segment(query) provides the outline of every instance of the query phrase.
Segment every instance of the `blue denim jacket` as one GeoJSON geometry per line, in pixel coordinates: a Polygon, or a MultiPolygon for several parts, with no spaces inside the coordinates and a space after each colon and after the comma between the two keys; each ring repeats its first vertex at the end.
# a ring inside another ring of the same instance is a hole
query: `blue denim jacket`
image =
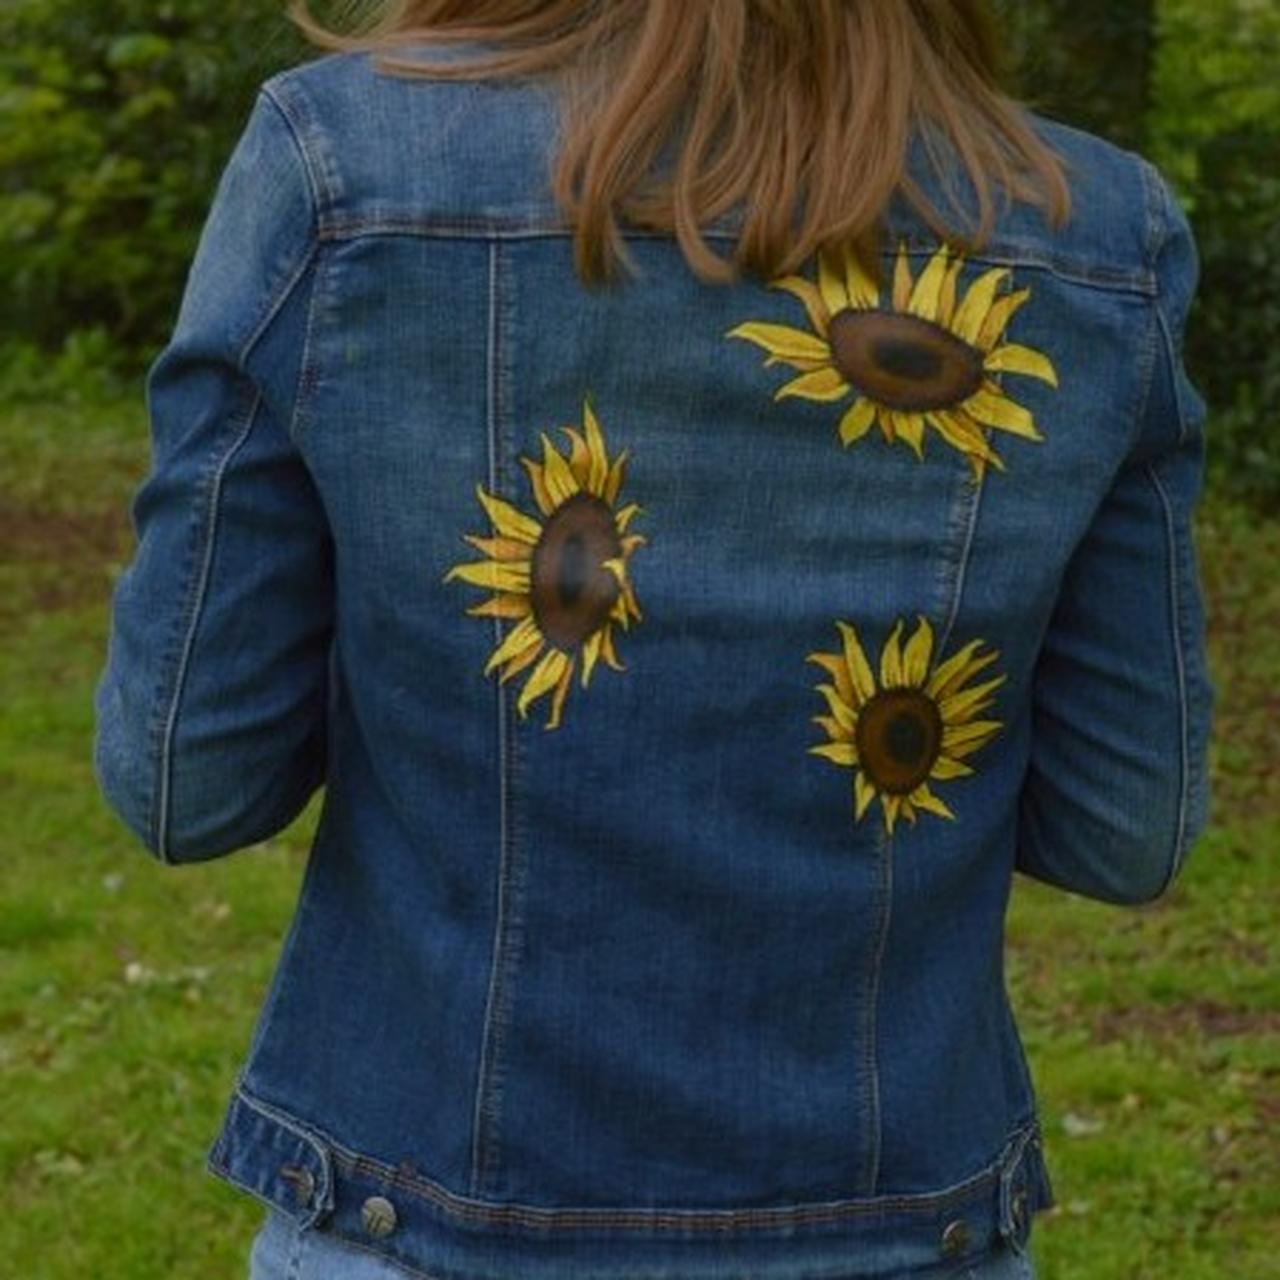
{"type": "MultiPolygon", "coordinates": [[[[96,710],[95,768],[106,797],[155,859],[172,866],[215,859],[280,832],[322,784],[324,807],[283,953],[207,1167],[295,1220],[443,1280],[922,1276],[1026,1244],[1034,1212],[1052,1204],[1031,1080],[1002,979],[1003,924],[1013,871],[1113,904],[1146,903],[1167,889],[1205,823],[1211,698],[1191,519],[1202,481],[1204,404],[1185,374],[1180,347],[1198,265],[1187,221],[1158,172],[1140,157],[1053,122],[1036,121],[1071,166],[1077,212],[1057,235],[1027,205],[1006,210],[982,253],[953,256],[906,206],[894,204],[881,281],[837,253],[779,280],[704,285],[668,237],[623,224],[637,278],[614,289],[584,289],[545,177],[556,131],[554,88],[537,81],[448,83],[376,75],[364,54],[326,55],[267,80],[215,196],[172,337],[147,380],[154,464],[131,507],[139,545],[118,584],[96,710]]],[[[711,227],[719,250],[730,249],[738,210],[711,227]]]]}

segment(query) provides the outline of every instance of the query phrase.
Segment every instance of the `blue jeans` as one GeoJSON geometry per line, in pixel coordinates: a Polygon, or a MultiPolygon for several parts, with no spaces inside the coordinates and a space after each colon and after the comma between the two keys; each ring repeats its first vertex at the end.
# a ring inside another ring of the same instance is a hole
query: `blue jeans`
{"type": "MultiPolygon", "coordinates": [[[[407,1269],[319,1229],[301,1230],[293,1218],[272,1209],[251,1244],[249,1280],[434,1280],[425,1273],[407,1269]]],[[[1003,1248],[984,1260],[884,1278],[888,1280],[1037,1280],[1030,1254],[1022,1256],[1003,1248]]]]}

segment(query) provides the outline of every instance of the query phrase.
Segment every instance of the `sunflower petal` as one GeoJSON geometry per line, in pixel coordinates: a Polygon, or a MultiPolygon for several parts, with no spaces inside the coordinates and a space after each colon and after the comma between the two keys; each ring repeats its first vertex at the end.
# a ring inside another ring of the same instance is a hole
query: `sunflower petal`
{"type": "Polygon", "coordinates": [[[774,394],[775,401],[790,396],[798,396],[806,399],[825,402],[840,399],[850,391],[850,387],[835,367],[829,366],[822,369],[802,374],[798,377],[780,387],[774,394]]]}
{"type": "Polygon", "coordinates": [[[939,313],[942,287],[948,270],[948,249],[944,245],[933,256],[915,284],[908,305],[908,312],[931,322],[936,321],[939,313]]]}
{"type": "Polygon", "coordinates": [[[855,705],[860,706],[871,699],[876,694],[876,687],[871,668],[853,625],[842,620],[837,620],[836,624],[842,635],[844,656],[854,689],[859,700],[855,705]]]}
{"type": "Polygon", "coordinates": [[[809,747],[808,753],[821,756],[841,765],[848,766],[853,766],[858,763],[857,752],[854,743],[850,741],[840,741],[821,744],[809,747]]]}
{"type": "Polygon", "coordinates": [[[999,340],[1012,317],[1030,296],[1030,288],[1023,288],[1001,296],[992,305],[979,331],[975,345],[982,351],[990,351],[999,340]]]}
{"type": "Polygon", "coordinates": [[[930,777],[939,780],[949,780],[974,774],[974,769],[960,761],[952,758],[944,754],[940,754],[930,771],[930,777]]]}
{"type": "Polygon", "coordinates": [[[945,698],[939,704],[939,710],[945,724],[959,724],[989,705],[989,695],[1007,681],[1007,676],[1003,674],[978,685],[961,689],[945,698]]]}
{"type": "Polygon", "coordinates": [[[940,291],[936,321],[944,327],[951,328],[956,304],[958,278],[963,268],[964,262],[963,256],[957,255],[951,261],[944,278],[940,291]]]}
{"type": "Polygon", "coordinates": [[[1023,374],[1041,379],[1055,387],[1059,386],[1055,367],[1046,355],[1029,347],[1018,344],[1006,344],[992,351],[984,360],[984,368],[990,372],[1007,372],[1023,374]]]}
{"type": "Polygon", "coordinates": [[[814,652],[806,655],[806,661],[810,661],[820,666],[834,677],[836,689],[842,699],[854,709],[862,703],[854,689],[847,665],[841,654],[829,652],[814,652]]]}
{"type": "Polygon", "coordinates": [[[970,287],[953,318],[951,329],[953,333],[964,341],[974,344],[993,306],[997,288],[1010,274],[1008,268],[993,268],[985,273],[970,287]]]}
{"type": "Polygon", "coordinates": [[[955,815],[945,803],[931,791],[927,783],[920,783],[909,795],[910,802],[919,808],[945,818],[955,821],[955,815]]]}
{"type": "Polygon", "coordinates": [[[839,259],[833,251],[818,250],[818,289],[826,307],[832,315],[849,306],[849,299],[845,288],[844,275],[839,259]]]}
{"type": "Polygon", "coordinates": [[[918,627],[903,648],[902,661],[904,684],[918,688],[923,687],[926,678],[934,641],[934,635],[928,619],[923,615],[918,615],[918,627]]]}
{"type": "Polygon", "coordinates": [[[924,417],[919,413],[889,410],[892,416],[895,435],[906,441],[918,459],[923,461],[923,435],[925,423],[924,417]]]}
{"type": "Polygon", "coordinates": [[[937,667],[930,678],[925,690],[936,702],[940,702],[970,680],[973,676],[999,658],[999,651],[992,649],[980,656],[976,656],[977,650],[985,641],[975,638],[937,667]]]}
{"type": "Polygon", "coordinates": [[[893,833],[896,819],[898,815],[902,798],[898,795],[883,794],[882,803],[886,827],[889,834],[893,833]]]}
{"type": "Polygon", "coordinates": [[[504,499],[487,494],[481,485],[476,484],[476,495],[490,517],[498,533],[536,545],[542,533],[542,526],[534,519],[524,514],[504,499]]]}
{"type": "Polygon", "coordinates": [[[875,788],[863,772],[859,771],[855,778],[856,820],[861,820],[877,793],[875,788]]]}
{"type": "Polygon", "coordinates": [[[535,668],[522,688],[517,701],[517,709],[524,718],[531,702],[552,687],[561,677],[570,659],[563,651],[553,647],[549,649],[535,668]]]}
{"type": "Polygon", "coordinates": [[[894,626],[882,649],[880,672],[882,689],[900,687],[904,683],[901,651],[899,647],[899,638],[903,629],[903,622],[900,618],[894,626]]]}
{"type": "Polygon", "coordinates": [[[954,758],[960,759],[973,753],[987,743],[1003,726],[1003,721],[977,720],[958,725],[944,727],[942,741],[942,751],[954,758]]]}
{"type": "Polygon", "coordinates": [[[856,308],[869,309],[879,307],[879,291],[877,285],[865,270],[854,248],[850,245],[845,251],[845,275],[846,289],[851,305],[856,308]]]}
{"type": "Polygon", "coordinates": [[[783,359],[792,358],[830,360],[831,348],[820,336],[784,325],[764,322],[748,322],[739,325],[728,331],[726,336],[743,338],[755,343],[771,354],[783,359]]]}
{"type": "Polygon", "coordinates": [[[1045,438],[1036,427],[1032,413],[1028,410],[1002,394],[996,394],[983,387],[960,406],[978,422],[1016,434],[1035,441],[1041,441],[1045,438]]]}
{"type": "Polygon", "coordinates": [[[830,319],[830,313],[819,289],[812,281],[797,275],[791,275],[769,282],[768,287],[789,292],[803,303],[816,333],[824,339],[827,335],[830,319]]]}
{"type": "Polygon", "coordinates": [[[893,289],[893,309],[900,312],[906,311],[909,305],[913,287],[910,265],[906,250],[905,242],[900,240],[895,263],[893,289]]]}
{"type": "Polygon", "coordinates": [[[856,727],[857,717],[853,710],[841,699],[834,686],[824,682],[814,687],[817,691],[823,695],[833,716],[846,731],[852,733],[856,727]]]}
{"type": "Polygon", "coordinates": [[[859,397],[844,414],[839,424],[838,430],[841,441],[847,446],[853,444],[867,433],[876,418],[876,405],[866,397],[859,397]]]}

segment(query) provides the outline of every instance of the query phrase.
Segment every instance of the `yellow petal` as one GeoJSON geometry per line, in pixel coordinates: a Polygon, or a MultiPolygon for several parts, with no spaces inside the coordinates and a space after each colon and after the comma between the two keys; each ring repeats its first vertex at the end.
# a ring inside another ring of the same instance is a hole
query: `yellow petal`
{"type": "Polygon", "coordinates": [[[522,513],[504,499],[488,495],[478,483],[476,489],[477,496],[489,515],[493,524],[499,533],[533,544],[537,543],[542,533],[542,526],[534,519],[522,513]]]}
{"type": "Polygon", "coordinates": [[[556,504],[547,490],[544,477],[544,469],[539,463],[525,456],[520,456],[519,460],[526,470],[529,476],[536,505],[544,516],[549,516],[554,513],[556,504]]]}
{"type": "Polygon", "coordinates": [[[587,688],[599,654],[602,632],[598,627],[590,633],[584,643],[581,651],[582,659],[582,666],[580,680],[581,687],[587,688]]]}
{"type": "Polygon", "coordinates": [[[876,417],[876,405],[865,397],[859,397],[851,407],[845,412],[840,421],[838,431],[843,444],[847,446],[862,438],[870,428],[876,417]]]}
{"type": "Polygon", "coordinates": [[[984,273],[968,290],[953,319],[951,327],[953,334],[974,345],[992,307],[998,286],[1010,274],[1008,268],[994,268],[984,273]]]}
{"type": "Polygon", "coordinates": [[[806,278],[796,275],[791,275],[769,282],[768,287],[788,291],[803,303],[816,333],[823,338],[827,336],[830,318],[830,314],[821,293],[815,284],[806,278]]]}
{"type": "Polygon", "coordinates": [[[912,291],[912,276],[904,242],[900,240],[895,263],[893,293],[893,309],[900,312],[908,309],[912,291]]]}
{"type": "Polygon", "coordinates": [[[958,279],[964,264],[963,256],[958,255],[951,259],[940,290],[937,318],[937,323],[950,329],[955,311],[958,279]]]}
{"type": "Polygon", "coordinates": [[[557,648],[550,648],[536,667],[522,688],[517,701],[517,711],[524,717],[531,702],[552,687],[561,677],[570,660],[567,654],[557,648]]]}
{"type": "Polygon", "coordinates": [[[922,442],[923,444],[924,416],[918,413],[886,410],[891,416],[895,435],[906,441],[919,460],[923,461],[922,442]]]}
{"type": "Polygon", "coordinates": [[[476,535],[464,534],[463,538],[475,548],[495,560],[513,562],[531,563],[531,549],[527,543],[512,539],[500,537],[483,537],[476,535]]]}
{"type": "Polygon", "coordinates": [[[854,705],[855,709],[871,699],[875,695],[876,687],[871,669],[853,625],[838,619],[835,623],[842,634],[844,657],[858,700],[854,705]]]}
{"type": "Polygon", "coordinates": [[[573,426],[562,426],[562,430],[570,437],[571,449],[568,464],[581,488],[589,489],[591,459],[589,448],[581,434],[573,426]]]}
{"type": "Polygon", "coordinates": [[[530,615],[533,606],[528,595],[513,593],[500,593],[476,605],[467,608],[465,612],[472,616],[487,616],[518,619],[530,615]]]}
{"type": "Polygon", "coordinates": [[[926,617],[918,614],[918,625],[914,633],[903,649],[902,659],[904,683],[910,686],[920,688],[924,685],[932,652],[934,637],[932,629],[926,617]]]}
{"type": "Polygon", "coordinates": [[[946,726],[943,731],[942,750],[947,754],[957,759],[970,755],[984,745],[1003,726],[1001,721],[978,720],[955,726],[946,726]]]}
{"type": "Polygon", "coordinates": [[[1006,344],[991,352],[984,361],[984,368],[990,372],[1013,372],[1036,377],[1057,388],[1059,382],[1052,362],[1042,353],[1020,344],[1006,344]]]}
{"type": "Polygon", "coordinates": [[[870,804],[877,794],[874,787],[860,770],[855,777],[856,820],[861,820],[870,804]]]}
{"type": "Polygon", "coordinates": [[[959,410],[932,412],[928,418],[929,422],[949,444],[967,454],[1004,469],[1003,463],[991,448],[980,426],[959,410]]]}
{"type": "Polygon", "coordinates": [[[602,482],[598,495],[611,504],[615,501],[623,479],[629,454],[629,448],[624,448],[615,458],[602,482]]]}
{"type": "Polygon", "coordinates": [[[808,752],[828,759],[839,765],[852,766],[857,764],[857,754],[855,745],[851,742],[832,742],[809,747],[808,752]]]}
{"type": "Polygon", "coordinates": [[[548,495],[557,507],[580,491],[578,480],[571,471],[565,459],[558,451],[545,432],[541,432],[540,436],[543,446],[543,478],[548,495]]]}
{"type": "Polygon", "coordinates": [[[856,729],[857,718],[854,712],[840,697],[835,687],[824,682],[814,687],[824,697],[833,716],[846,732],[851,733],[856,729]]]}
{"type": "Polygon", "coordinates": [[[982,388],[971,397],[960,407],[978,422],[1007,431],[1035,441],[1041,441],[1045,438],[1037,429],[1031,412],[1002,394],[998,395],[982,388]]]}
{"type": "Polygon", "coordinates": [[[901,804],[901,796],[886,794],[881,797],[886,826],[889,834],[893,833],[895,823],[901,804]]]}
{"type": "Polygon", "coordinates": [[[524,652],[531,647],[540,647],[544,641],[544,637],[534,617],[530,614],[524,618],[508,632],[501,643],[491,654],[484,669],[486,675],[496,666],[524,652]]]}
{"type": "Polygon", "coordinates": [[[904,684],[901,652],[899,646],[899,638],[903,628],[903,622],[900,618],[895,624],[893,629],[885,643],[881,653],[880,672],[882,688],[900,687],[904,684]]]}
{"type": "Polygon", "coordinates": [[[496,591],[512,591],[528,593],[530,583],[530,567],[528,563],[517,564],[509,562],[484,561],[463,563],[453,566],[444,576],[442,581],[447,582],[457,579],[496,591]]]}
{"type": "Polygon", "coordinates": [[[844,275],[839,260],[833,251],[818,250],[818,287],[822,298],[830,314],[834,314],[849,306],[849,298],[845,288],[844,275]]]}
{"type": "Polygon", "coordinates": [[[539,658],[543,651],[542,645],[535,645],[529,647],[519,654],[507,661],[499,673],[499,684],[505,684],[539,658]]]}
{"type": "Polygon", "coordinates": [[[876,284],[864,269],[853,246],[848,246],[845,253],[845,279],[846,291],[852,306],[861,309],[870,309],[879,306],[879,291],[876,284]]]}
{"type": "Polygon", "coordinates": [[[990,351],[999,340],[1012,317],[1030,296],[1030,288],[1023,288],[1001,296],[993,303],[977,337],[976,346],[983,351],[990,351]]]}
{"type": "Polygon", "coordinates": [[[999,657],[998,651],[993,649],[978,658],[975,652],[986,642],[975,638],[939,665],[931,675],[925,691],[938,703],[999,657]]]}
{"type": "Polygon", "coordinates": [[[588,398],[584,397],[583,418],[591,464],[585,487],[590,492],[598,496],[602,496],[609,467],[607,453],[600,426],[588,398]]]}
{"type": "Polygon", "coordinates": [[[823,339],[811,333],[779,324],[760,322],[749,322],[741,324],[730,330],[726,336],[744,338],[757,344],[773,355],[783,358],[830,359],[831,349],[823,339]]]}
{"type": "Polygon", "coordinates": [[[920,783],[909,795],[910,802],[919,808],[936,814],[942,817],[955,821],[955,815],[945,803],[930,790],[927,783],[920,783]]]}
{"type": "Polygon", "coordinates": [[[842,699],[853,708],[861,704],[855,692],[845,660],[840,654],[827,652],[814,652],[806,655],[805,660],[813,662],[829,672],[834,678],[837,691],[842,699]]]}
{"type": "Polygon", "coordinates": [[[570,656],[556,685],[552,701],[550,717],[543,728],[547,730],[555,729],[560,725],[562,707],[571,681],[574,668],[574,659],[570,656]]]}
{"type": "Polygon", "coordinates": [[[972,776],[975,771],[969,766],[944,754],[940,754],[930,771],[930,777],[940,780],[949,780],[965,776],[972,776]]]}
{"type": "Polygon", "coordinates": [[[941,300],[941,291],[948,267],[948,249],[944,246],[935,253],[915,284],[908,305],[909,312],[931,322],[937,319],[941,300]]]}
{"type": "Polygon", "coordinates": [[[945,724],[957,724],[989,705],[990,700],[988,695],[1007,681],[1007,675],[1000,675],[981,684],[960,690],[942,700],[938,706],[945,724]]]}
{"type": "Polygon", "coordinates": [[[775,401],[791,395],[817,401],[833,401],[841,398],[849,392],[850,388],[841,375],[833,366],[803,374],[780,387],[774,394],[775,401]]]}

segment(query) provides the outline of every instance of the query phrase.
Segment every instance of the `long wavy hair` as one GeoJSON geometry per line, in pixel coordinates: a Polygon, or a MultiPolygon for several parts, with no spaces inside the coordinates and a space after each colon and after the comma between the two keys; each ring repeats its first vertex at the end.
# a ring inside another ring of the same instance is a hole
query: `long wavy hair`
{"type": "Polygon", "coordinates": [[[382,73],[437,78],[555,76],[562,113],[560,146],[549,176],[554,197],[574,230],[574,267],[585,284],[615,279],[619,260],[633,268],[617,220],[674,234],[691,269],[708,283],[732,283],[744,268],[767,279],[792,272],[816,250],[851,248],[878,278],[884,213],[899,192],[939,236],[971,252],[989,239],[997,215],[994,196],[1036,204],[1057,227],[1070,215],[1070,196],[1064,162],[1036,133],[1023,106],[1001,89],[1002,63],[993,20],[983,0],[380,0],[356,5],[356,23],[328,24],[313,15],[310,0],[289,0],[287,15],[311,42],[328,50],[370,52],[382,73]],[[944,182],[955,217],[949,218],[928,199],[907,168],[908,148],[917,133],[940,176],[958,159],[977,201],[977,214],[944,182]],[[713,253],[700,228],[741,203],[743,215],[731,260],[713,253]],[[493,47],[474,57],[436,62],[395,53],[406,44],[446,45],[478,41],[493,47]],[[674,143],[674,166],[664,174],[656,163],[668,142],[674,143]]]}

